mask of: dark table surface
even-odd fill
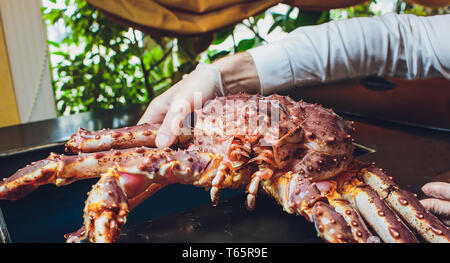
[[[244,191],[224,190],[221,195],[222,201],[217,207],[212,207],[209,202],[209,194],[202,189],[183,185],[172,185],[163,189],[132,211],[120,239],[121,242],[320,242],[316,235],[313,225],[307,222],[304,218],[284,213],[274,200],[262,194],[258,195],[255,211],[250,212],[245,209],[244,203],[245,195]],[[437,180],[450,182],[450,132],[414,127],[367,119],[343,114],[345,118],[356,120],[356,130],[355,141],[358,145],[355,154],[360,161],[374,162],[389,173],[401,187],[422,196],[420,188],[424,183]],[[7,177],[30,162],[44,158],[52,151],[63,154],[63,142],[80,127],[92,130],[134,125],[145,109],[144,105],[133,105],[113,110],[85,113],[39,122],[8,127],[0,129],[0,162],[2,177]],[[86,195],[97,179],[90,179],[59,188],[51,185],[41,187],[26,198],[14,202],[0,201],[1,207],[13,242],[64,242],[63,234],[75,231],[82,225],[82,212]]]

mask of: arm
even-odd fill
[[[172,145],[175,141],[177,136],[181,130],[182,123],[186,115],[196,108],[200,107],[208,100],[214,98],[214,96],[223,96],[229,93],[245,92],[250,93],[257,93],[260,88],[260,81],[252,58],[246,51],[235,55],[226,57],[216,61],[210,65],[201,64],[192,72],[164,93],[159,96],[152,101],[141,118],[138,124],[146,123],[157,124],[161,124],[155,142],[158,147],[164,147]]]
[[[450,15],[423,17],[407,15],[388,14],[370,18],[357,18],[331,22],[316,26],[303,27],[291,32],[285,39],[249,51],[254,60],[261,83],[261,93],[268,94],[284,89],[370,75],[416,79],[440,76],[450,79],[450,37],[445,33],[450,25]]]
[[[450,39],[445,33],[450,23],[450,15],[423,17],[390,14],[371,18],[358,18],[331,22],[318,26],[302,27],[292,32],[283,40],[215,61],[212,67],[198,68],[163,94],[152,101],[139,122],[157,123],[162,124],[155,142],[160,147],[169,146],[174,142],[184,117],[195,108],[196,100],[200,102],[198,106],[217,95],[241,92],[269,94],[284,89],[374,74],[384,76],[409,78],[409,79],[441,76],[450,79]],[[196,94],[200,94],[199,98],[195,98]]]

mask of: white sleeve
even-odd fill
[[[420,17],[409,15],[388,14],[381,16],[334,21],[325,24],[298,28],[282,40],[249,50],[257,69],[261,84],[261,94],[268,94],[289,88],[370,75],[416,79],[441,76],[450,79],[450,15],[444,15],[425,17]]]

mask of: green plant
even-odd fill
[[[192,70],[198,59],[198,50],[188,47],[196,39],[192,38],[177,39],[164,37],[152,37],[130,28],[125,27],[110,20],[95,8],[83,0],[66,0],[64,8],[42,8],[45,24],[54,24],[61,20],[69,32],[64,37],[60,43],[48,41],[54,51],[50,54],[56,57],[57,63],[52,66],[54,90],[58,115],[69,114],[96,109],[109,109],[117,106],[135,103],[146,103],[167,89],[175,81],[179,80],[183,74]],[[68,6],[75,6],[74,13],[68,13]],[[175,58],[180,65],[174,65]]]
[[[348,18],[358,16],[371,16],[377,14],[371,10],[371,5],[374,1],[348,8],[322,12],[304,11],[294,7],[288,8],[282,13],[267,11],[244,20],[237,25],[245,27],[252,33],[252,37],[238,40],[235,35],[238,27],[234,25],[213,34],[206,34],[198,37],[180,38],[158,37],[149,35],[113,22],[84,0],[64,0],[64,6],[60,8],[43,7],[42,11],[45,23],[52,26],[62,20],[67,32],[60,42],[49,42],[53,64],[51,65],[56,103],[58,115],[64,115],[97,109],[109,109],[117,106],[138,103],[147,103],[181,79],[183,75],[193,70],[198,62],[210,62],[224,56],[247,50],[267,42],[266,37],[278,28],[285,32],[290,32],[299,27],[323,23],[333,19]],[[413,5],[406,5],[400,0],[397,4],[397,12],[423,14],[427,10]],[[257,22],[269,15],[274,20],[267,32],[262,32]],[[231,38],[231,46],[223,47],[223,42]],[[57,0],[45,0],[53,3]]]

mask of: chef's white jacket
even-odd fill
[[[450,15],[443,15],[424,17],[409,15],[386,14],[381,16],[349,19],[331,22],[315,26],[302,27],[295,30],[282,40],[249,50],[255,63],[261,84],[261,93],[267,95],[284,89],[370,75],[415,79],[442,76],[450,80]]]

